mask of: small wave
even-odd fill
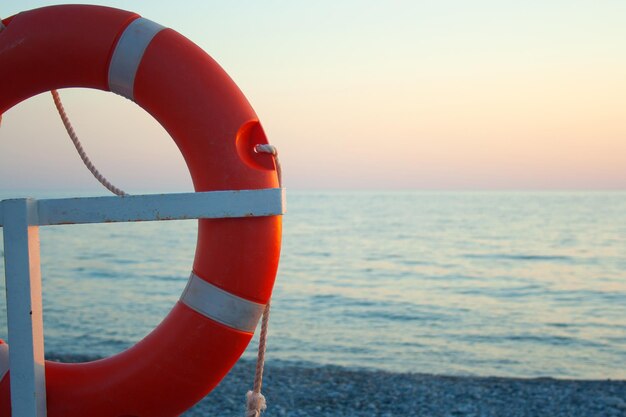
[[[97,279],[106,278],[106,279],[113,278],[118,278],[118,274],[114,271],[106,270],[95,270],[91,272],[90,271],[89,278],[99,278]]]
[[[565,323],[546,323],[546,325],[550,327],[563,328],[571,327],[571,324]]]
[[[463,295],[474,296],[483,296],[501,299],[523,299],[532,296],[544,295],[548,290],[543,286],[532,284],[527,285],[522,285],[514,287],[489,287],[485,286],[475,287],[461,287],[456,290],[456,293]]]
[[[180,274],[182,275],[162,275],[150,274],[144,277],[147,278],[145,279],[151,280],[167,282],[185,282],[188,278],[187,276]]]
[[[487,344],[525,344],[525,343],[552,346],[561,346],[594,347],[596,348],[605,346],[601,342],[582,339],[580,338],[561,335],[547,334],[523,334],[501,335],[482,335],[472,334],[461,337],[465,340],[472,343]]]
[[[452,274],[448,274],[432,275],[428,278],[435,280],[448,282],[465,281],[480,281],[484,279],[480,277],[473,275],[468,275],[460,273],[456,273]]]
[[[114,261],[114,263],[122,265],[127,265],[138,264],[140,261],[137,259],[132,259],[116,258]]]
[[[407,259],[405,260],[401,260],[399,263],[403,265],[410,266],[425,266],[436,265],[432,262],[423,260]]]
[[[432,325],[432,324],[450,320],[451,315],[419,310],[414,308],[402,310],[400,309],[390,309],[384,306],[379,305],[364,311],[349,311],[342,313],[346,317],[350,317],[362,320],[382,322],[390,324],[400,322],[419,322]]]
[[[46,360],[55,362],[70,363],[77,363],[90,362],[104,358],[101,356],[96,355],[76,354],[60,353],[54,352],[50,352],[45,354]]]
[[[573,261],[573,258],[569,256],[559,255],[542,255],[520,254],[466,254],[462,256],[469,259],[486,259],[505,260],[528,261],[552,261],[569,262]]]
[[[308,257],[323,258],[328,258],[332,256],[333,255],[329,252],[325,251],[313,251],[309,252],[303,252],[302,254]]]

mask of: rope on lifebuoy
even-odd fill
[[[265,307],[262,318],[261,331],[259,339],[259,343],[253,390],[247,392],[246,397],[246,404],[247,408],[246,417],[259,417],[263,411],[267,409],[266,399],[261,392],[267,341],[267,334],[269,325],[270,303],[269,301]],[[85,152],[75,131],[65,111],[58,92],[52,89],[51,93],[56,107],[67,131],[78,153],[85,165],[96,179],[104,186],[116,195],[127,195],[124,191],[116,187],[107,180],[97,169],[93,164]],[[282,170],[276,146],[266,144],[260,144],[255,146],[255,151],[259,153],[267,153],[272,155],[275,161],[279,185],[282,189]]]
[[[259,417],[263,411],[265,411],[267,407],[266,399],[261,392],[264,367],[267,338],[267,333],[269,324],[270,306],[271,302],[269,300],[265,307],[262,318],[261,331],[259,338],[259,343],[253,390],[247,392],[246,397],[246,417]],[[259,144],[255,146],[255,151],[259,153],[267,153],[272,155],[275,161],[277,172],[279,187],[282,188],[282,170],[279,159],[277,148],[269,144]]]
[[[262,318],[261,331],[259,339],[259,344],[253,389],[246,394],[246,400],[247,408],[246,417],[259,417],[262,412],[266,410],[267,406],[265,397],[261,392],[268,332],[270,309],[270,302],[268,302],[265,307]],[[85,151],[68,117],[63,105],[59,94],[57,90],[50,90],[53,100],[67,132],[84,164],[99,182],[114,194],[122,196],[127,194],[107,180],[97,169],[91,161]],[[276,147],[268,144],[260,144],[255,146],[255,151],[259,153],[267,153],[272,155],[275,161],[279,185],[282,189],[282,171]],[[0,32],[6,28],[0,17]],[[0,124],[2,120],[2,114],[0,114]]]
[[[282,189],[282,170],[278,154],[278,150],[275,146],[268,144],[259,144],[255,146],[255,152],[260,153],[266,153],[271,154],[274,158],[276,166],[279,185]]]
[[[270,303],[269,301],[265,307],[262,318],[261,331],[259,339],[259,343],[253,390],[247,392],[246,397],[246,404],[247,408],[246,417],[259,417],[262,412],[267,409],[266,399],[261,392],[267,341],[267,334],[269,325]],[[127,195],[124,191],[116,187],[107,180],[96,168],[90,160],[83,148],[64,109],[59,95],[56,90],[52,90],[51,93],[56,107],[67,131],[76,149],[85,165],[97,180],[108,189],[116,195]],[[267,153],[272,155],[275,161],[279,185],[282,189],[282,170],[276,146],[266,144],[259,144],[255,146],[255,151],[259,153]]]
[[[91,161],[84,149],[72,125],[61,101],[60,95],[57,90],[51,90],[51,92],[55,105],[67,132],[84,164],[96,179],[111,192],[119,196],[129,195],[128,194],[108,181],[98,170]]]

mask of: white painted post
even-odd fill
[[[46,417],[45,363],[44,358],[42,299],[37,202],[31,199],[18,199],[3,201],[3,225],[8,326],[9,341],[11,348],[9,357],[11,384],[12,417]]]

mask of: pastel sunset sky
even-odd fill
[[[360,1],[356,0],[312,1],[79,1],[128,9],[176,30],[200,45],[223,66],[249,99],[258,114],[272,143],[279,147],[287,186],[293,189],[626,189],[626,1]],[[181,156],[163,129],[136,105],[110,93],[82,90],[61,91],[68,112],[85,147],[100,170],[116,185],[129,190],[191,190],[191,184]],[[74,152],[48,93],[16,106],[5,114],[0,131],[0,189],[100,189]],[[0,13],[4,18],[23,10],[54,4],[50,1],[3,2]]]

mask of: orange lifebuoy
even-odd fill
[[[134,101],[153,116],[172,137],[183,154],[197,191],[256,189],[278,187],[278,181],[272,155],[256,153],[253,146],[268,143],[257,116],[240,90],[218,64],[197,46],[176,32],[127,11],[97,6],[68,5],[47,7],[20,13],[4,21],[6,28],[0,35],[0,114],[23,100],[45,91],[69,87],[84,87],[116,92]],[[127,350],[106,359],[80,364],[46,363],[47,417],[119,417],[123,416],[164,417],[178,416],[214,388],[235,363],[249,342],[263,308],[270,298],[278,264],[281,240],[281,216],[199,220],[196,252],[190,280],[181,298],[168,315],[149,335]],[[0,417],[10,417],[9,372],[0,382]]]

